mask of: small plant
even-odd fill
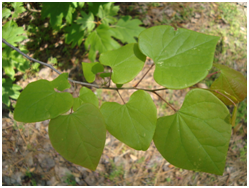
[[[117,182],[118,179],[119,181],[119,178],[123,178],[124,172],[124,170],[122,166],[116,166],[114,162],[113,161],[109,161],[111,162],[112,170],[111,168],[111,172],[108,176],[106,173],[105,178],[106,178],[115,183]]]
[[[72,186],[76,186],[77,184],[75,178],[72,174],[68,175],[66,177],[65,183],[67,183],[67,185]]]

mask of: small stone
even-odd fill
[[[3,183],[6,183],[4,185],[10,186],[11,185],[16,184],[16,180],[12,178],[7,176],[3,176],[2,179]]]
[[[42,122],[42,124],[44,127],[48,126],[48,125],[50,121],[51,120],[46,120]]]
[[[87,176],[85,179],[86,182],[91,186],[95,185],[96,183],[95,177],[93,176]]]
[[[24,175],[22,172],[17,172],[10,177],[15,180],[16,180],[17,183],[20,184],[22,183],[22,180],[21,180]]]
[[[35,126],[38,131],[40,131],[41,123],[42,122],[36,122],[36,125]]]
[[[49,157],[48,157],[44,159],[41,164],[41,167],[47,169],[48,172],[52,167],[56,166],[55,165],[55,163],[53,159]]]
[[[51,144],[48,142],[46,142],[43,147],[46,151],[50,151],[51,147]]]

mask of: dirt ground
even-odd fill
[[[239,123],[240,128],[237,132],[233,131],[231,136],[225,169],[222,176],[212,174],[181,169],[172,165],[163,158],[157,150],[153,142],[147,151],[138,151],[131,148],[122,143],[107,132],[105,147],[98,166],[96,170],[92,171],[80,166],[67,161],[56,152],[51,145],[48,134],[48,130],[49,120],[41,122],[23,124],[14,120],[11,112],[3,111],[2,126],[2,185],[47,185],[51,186],[68,185],[80,185],[84,186],[89,185],[144,185],[159,185],[163,186],[170,185],[195,185],[199,186],[204,185],[234,185],[247,186],[247,127],[246,123]],[[163,15],[173,16],[171,14],[176,14],[174,5],[163,3],[159,6],[153,7],[140,3],[137,8],[140,11],[146,8],[147,14],[142,23],[152,26],[161,21]],[[200,25],[208,28],[209,19],[214,19],[205,12],[210,10],[207,8],[214,5],[209,5],[200,13],[195,12],[190,16],[188,21],[177,24],[177,27],[183,27],[193,30],[200,31]],[[161,96],[169,101],[176,109],[180,109],[185,96],[189,89],[181,90],[166,90],[158,92]],[[29,83],[41,79],[54,80],[58,75],[47,68],[42,68],[37,74],[31,75],[26,79],[21,79],[16,83],[24,88]],[[100,100],[99,106],[105,101],[114,101],[123,104],[116,91],[92,89]],[[158,117],[165,115],[169,115],[174,112],[155,95],[151,94],[151,96],[158,109]],[[162,88],[153,80],[153,68],[145,77],[139,85],[139,88]],[[147,58],[144,68],[134,80],[128,84],[123,85],[128,87],[134,85],[145,73],[149,68],[153,62]],[[78,76],[81,71],[77,65],[73,65],[70,69],[66,70],[73,79]],[[237,62],[237,70],[246,74],[246,59]],[[124,100],[127,102],[130,96],[135,90],[121,90],[120,92]],[[128,5],[124,4],[120,7],[124,15]],[[76,95],[81,86],[72,87],[68,90],[76,90]],[[230,27],[221,21],[218,25],[221,27]],[[70,61],[74,62],[78,55],[74,55]],[[80,61],[87,61],[86,57],[79,57]],[[199,6],[199,3],[187,5],[185,6]],[[49,61],[43,57],[39,60]],[[101,82],[97,78],[96,83]],[[112,82],[110,86],[116,86]],[[53,53],[60,52],[55,50]],[[243,12],[245,8],[243,4]]]

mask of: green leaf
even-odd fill
[[[71,25],[66,27],[65,30],[66,31],[65,38],[65,42],[68,44],[72,43],[72,47],[74,47],[76,45],[80,46],[83,40],[84,36],[84,30],[82,30],[80,25],[72,23],[74,24]]]
[[[176,32],[172,26],[161,25],[163,26],[155,26],[151,28],[144,30],[139,36],[138,42],[141,52],[147,56],[153,59],[156,67],[154,74],[154,78],[157,83],[165,87],[172,89],[181,89],[186,88],[195,84],[205,78],[212,66],[213,58],[216,44],[220,37],[206,35],[201,33],[181,28],[179,28]]]
[[[84,30],[86,27],[89,32],[93,30],[95,26],[94,17],[94,16],[91,12],[88,14],[86,14],[86,13],[82,11],[81,14],[83,17],[84,18],[78,17],[79,18],[75,21],[78,22],[76,23],[80,25],[80,29],[83,30]]]
[[[79,5],[82,9],[83,7],[85,3],[86,2],[76,2],[78,3],[78,7]]]
[[[102,73],[101,72],[100,77],[104,79],[106,77],[110,77],[111,75],[111,73],[109,72],[105,72],[107,73]]]
[[[17,18],[19,14],[27,10],[23,7],[23,3],[21,2],[14,2],[10,4],[12,5],[14,9],[14,14],[13,12],[12,18]]]
[[[67,115],[62,115],[56,118],[51,120],[49,124],[49,136],[52,145],[58,153],[59,153],[67,160],[71,162],[93,170],[95,170],[99,162],[105,144],[106,134],[106,130],[103,117],[98,108],[93,105],[89,103],[85,103],[78,108],[74,113]]]
[[[107,2],[87,2],[88,6],[89,12],[92,12],[95,16],[99,13],[98,12],[100,5],[103,5],[109,3]]]
[[[108,102],[104,103],[101,107],[101,112],[104,116],[107,129],[112,135],[129,146],[137,150],[147,150],[152,140],[156,126],[157,114],[156,106],[154,104],[149,94],[144,91],[140,90],[133,93],[130,98],[129,102],[123,105],[113,102]]]
[[[75,111],[84,103],[90,103],[96,106],[97,108],[99,105],[98,99],[97,97],[91,90],[86,87],[82,87],[80,90],[80,92],[79,97],[75,98],[74,97],[74,101],[73,110]]]
[[[220,73],[221,73],[218,79],[213,82],[210,88],[212,90],[216,90],[222,93],[228,97],[233,101],[236,103],[238,103],[244,100],[247,95],[247,81],[243,74],[235,70],[224,65],[216,64],[213,65],[217,68],[220,69]],[[232,102],[223,96],[215,92],[213,92],[216,96],[222,100],[226,105],[230,105],[233,104]]]
[[[99,62],[89,63],[82,62],[82,68],[84,76],[87,81],[88,82],[90,83],[95,81],[95,75],[100,72],[103,72],[104,70],[103,64],[102,66]]]
[[[26,70],[30,68],[30,61],[25,58],[18,52],[14,50],[12,50],[11,55],[12,56],[9,56],[10,59],[13,63],[17,70],[22,72],[25,73],[25,69]],[[28,53],[28,50],[23,46],[22,46],[18,48],[20,49],[20,50],[26,54]]]
[[[61,114],[65,113],[72,107],[73,103],[73,98],[71,94],[65,92],[59,93],[54,90],[55,84],[46,80],[38,80],[27,85],[27,86],[22,92],[17,101],[16,107],[14,111],[14,120],[22,122],[36,122],[43,121],[47,119],[51,119],[56,117]]]
[[[52,86],[58,90],[61,91],[65,91],[63,90],[68,89],[72,86],[71,85],[68,81],[68,73],[63,73],[61,74],[57,77],[57,78],[52,81],[51,82]]]
[[[116,84],[117,89],[118,88],[120,88],[124,85],[122,84]]]
[[[25,72],[25,70],[30,68],[30,64],[28,60],[21,55],[21,54],[7,46],[3,49],[2,56],[2,64],[5,74],[9,76],[9,77],[13,79],[15,75],[15,67],[18,71]],[[22,51],[22,52],[27,53],[27,52],[26,48],[25,50],[22,46],[18,48]]]
[[[62,24],[62,19],[65,18],[67,23],[71,24],[72,22],[72,17],[73,13],[75,10],[74,5],[70,2],[62,2],[58,3],[54,2],[44,2],[43,5],[41,15],[42,19],[49,17],[52,28],[59,28]]]
[[[100,5],[98,11],[97,15],[100,19],[101,17],[101,22],[104,24],[108,25],[110,23],[112,24],[116,22],[116,18],[113,16],[117,15],[117,14],[119,10],[119,6],[113,6],[114,2],[110,2],[105,4]]]
[[[142,23],[140,20],[136,19],[131,20],[131,16],[125,16],[118,20],[117,24],[112,26],[114,27],[110,29],[113,31],[113,36],[118,39],[123,43],[127,42],[128,43],[135,43],[137,42],[134,37],[138,37],[138,35],[146,28],[140,27],[138,26],[142,24]]]
[[[8,78],[2,78],[2,102],[8,106],[10,106],[10,102],[9,97],[13,99],[17,99],[18,98],[20,94],[19,90],[20,90],[23,88],[17,85],[12,83],[14,82],[12,81],[15,81]]]
[[[24,29],[23,27],[19,27],[18,28],[17,23],[10,21],[6,23],[5,23],[2,29],[2,39],[3,37],[6,41],[14,46],[18,46],[17,45],[16,43],[21,41],[27,38],[28,37],[21,35],[25,33]],[[8,47],[7,46],[7,45],[3,43],[2,44],[2,48]]]
[[[7,19],[11,14],[11,10],[7,8],[3,8],[2,11],[2,19],[5,18]]]
[[[85,42],[85,46],[87,50],[90,45],[89,58],[93,63],[95,60],[96,56],[96,52],[103,53],[103,52],[119,48],[121,46],[116,41],[111,38],[110,28],[107,26],[102,24],[98,26],[97,29],[92,32],[87,38]]]
[[[137,43],[132,43],[134,44],[128,44],[116,50],[110,51],[105,52],[101,54],[99,59],[101,63],[101,64],[109,66],[113,69],[112,76],[112,81],[117,84],[124,84],[129,82],[136,77],[136,76],[142,69],[144,65],[145,59],[146,61],[146,56],[143,55],[139,49]]]
[[[198,89],[193,89],[187,93],[185,100],[180,110],[173,115],[161,117],[157,121],[157,126],[153,140],[158,150],[167,161],[180,168],[191,170],[200,171],[222,175],[225,167],[227,151],[228,149],[231,132],[230,116],[229,111],[223,103],[209,91]]]
[[[14,63],[12,60],[13,55],[12,54],[12,49],[10,47],[6,46],[7,47],[3,49],[2,56],[2,67],[6,75],[8,75],[11,79],[15,79],[14,78],[15,73],[14,66],[15,68]]]

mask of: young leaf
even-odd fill
[[[12,49],[9,47],[7,46],[3,49],[2,54],[2,67],[6,75],[8,75],[11,79],[15,79],[14,78],[15,73],[14,66],[15,68],[14,63],[12,60],[13,55],[12,54]]]
[[[10,4],[12,5],[14,9],[14,14],[13,12],[12,18],[17,18],[19,14],[25,11],[26,10],[23,6],[23,3],[21,2],[14,2]]]
[[[106,130],[103,117],[98,108],[93,105],[89,103],[85,103],[78,108],[74,113],[67,115],[61,115],[56,118],[51,120],[49,124],[49,137],[53,146],[57,152],[61,154],[64,158],[74,163],[90,169],[95,170],[99,162],[105,144],[106,134]]]
[[[72,3],[76,9],[79,5],[80,8],[83,8],[84,4],[84,2],[72,2]]]
[[[79,97],[75,98],[74,99],[73,109],[75,112],[78,108],[79,107],[84,103],[90,103],[96,106],[97,108],[99,105],[99,104],[97,96],[89,89],[85,87],[82,87],[80,90],[80,92]]]
[[[142,69],[144,65],[145,59],[146,61],[146,56],[143,55],[139,49],[137,43],[131,43],[133,44],[128,44],[116,50],[108,51],[101,54],[99,59],[101,63],[101,64],[109,66],[113,69],[112,76],[112,81],[117,84],[124,84],[129,82],[136,77],[136,76]]]
[[[100,5],[98,11],[97,15],[100,19],[101,17],[101,22],[106,25],[108,25],[110,22],[111,24],[116,22],[116,18],[113,16],[117,15],[117,13],[119,10],[119,6],[115,6],[114,7],[113,2],[108,2],[108,3]]]
[[[229,111],[225,105],[216,97],[211,92],[201,89],[194,89],[186,94],[185,100],[180,110],[173,115],[161,117],[157,121],[157,126],[153,140],[158,150],[167,161],[178,167],[191,170],[200,171],[222,175],[224,170],[231,132],[230,115]]]
[[[102,24],[98,26],[97,29],[92,32],[87,38],[85,42],[85,46],[87,50],[90,45],[89,58],[93,63],[95,60],[96,56],[96,52],[103,53],[103,52],[119,48],[120,46],[116,41],[111,38],[111,34],[108,26]]]
[[[137,42],[134,37],[138,37],[138,35],[146,28],[140,27],[138,26],[142,24],[142,23],[140,20],[136,19],[131,20],[131,16],[125,16],[118,20],[117,24],[112,27],[111,29],[113,33],[113,36],[118,39],[123,43],[127,42],[128,43],[135,43]]]
[[[109,3],[107,2],[87,2],[89,11],[90,12],[94,14],[96,16],[98,13],[100,5],[103,5]]]
[[[89,82],[90,83],[95,81],[95,75],[99,72],[103,72],[104,70],[103,64],[102,66],[99,62],[92,63],[88,63],[82,62],[82,68],[85,79],[86,77],[87,82]]]
[[[17,23],[10,21],[6,23],[5,23],[2,29],[2,39],[3,37],[6,41],[14,46],[18,46],[17,45],[16,43],[21,41],[27,38],[28,37],[21,35],[25,33],[24,29],[23,27],[19,27],[18,28]],[[3,43],[2,44],[2,48],[8,47],[7,46],[7,45]]]
[[[27,86],[21,93],[17,101],[16,107],[14,111],[14,120],[22,122],[34,122],[45,121],[43,120],[54,118],[61,114],[65,113],[72,107],[73,103],[73,96],[69,93],[59,93],[54,90],[55,87],[57,87],[54,82],[50,82],[46,80],[38,80],[27,85]],[[57,88],[62,88],[59,84]],[[68,79],[64,78],[60,77],[60,79]]]
[[[2,11],[2,19],[5,18],[7,19],[11,14],[11,10],[7,8],[3,8]]]
[[[155,105],[149,94],[144,91],[140,90],[133,93],[130,98],[129,102],[123,105],[113,102],[108,102],[104,103],[101,107],[101,112],[104,116],[105,121],[108,131],[115,137],[129,146],[137,150],[147,150],[151,143],[156,126],[157,113]]]
[[[219,91],[228,97],[233,101],[236,103],[238,103],[244,100],[247,95],[247,81],[245,77],[239,72],[235,70],[224,65],[216,64],[213,65],[217,68],[220,69],[220,73],[221,73],[218,79],[213,82],[210,88],[210,89]],[[229,105],[233,104],[232,102],[225,97],[215,92],[213,92],[216,96],[222,100],[226,105]]]
[[[58,90],[61,91],[65,91],[63,90],[68,89],[72,86],[71,85],[68,81],[67,78],[68,80],[68,73],[63,73],[61,74],[57,77],[57,78],[52,81],[51,82],[52,86]]]
[[[78,22],[76,23],[80,25],[80,29],[83,30],[86,28],[87,28],[88,32],[92,31],[94,28],[95,27],[94,16],[91,12],[87,15],[86,13],[82,11],[81,14],[83,17],[84,18],[78,17],[79,18],[75,21]]]
[[[71,25],[66,27],[65,30],[66,31],[65,38],[65,42],[68,44],[72,43],[72,47],[74,47],[76,45],[80,46],[83,40],[84,36],[84,30],[82,30],[80,25],[72,23],[74,24]]]
[[[204,34],[189,30],[180,28],[176,32],[172,26],[163,25],[161,26],[155,26],[151,28],[144,30],[139,36],[138,42],[140,50],[147,56],[153,59],[155,63],[156,68],[154,74],[154,78],[157,83],[165,87],[172,89],[181,89],[186,88],[193,85],[201,80],[205,78],[212,66],[213,58],[216,44],[220,37],[206,35]]]
[[[20,90],[23,88],[15,84],[13,84],[13,80],[12,80],[8,78],[6,79],[7,78],[2,78],[2,102],[8,106],[10,106],[10,102],[9,97],[13,99],[17,99],[18,98],[20,94],[19,90]]]
[[[26,72],[24,71],[30,68],[30,61],[29,61],[21,55],[21,54],[14,50],[13,49],[9,57],[12,62],[18,71],[20,71],[24,73]],[[26,54],[28,53],[28,50],[24,48],[26,47],[24,46],[22,46],[18,48],[20,49],[20,50]]]
[[[53,2],[44,2],[43,5],[41,15],[42,18],[50,17],[50,21],[51,25],[53,28],[57,28],[61,26],[62,24],[62,19],[65,18],[67,22],[67,23],[71,24],[72,22],[72,16],[75,9],[73,4],[70,2],[59,2],[61,3]]]

